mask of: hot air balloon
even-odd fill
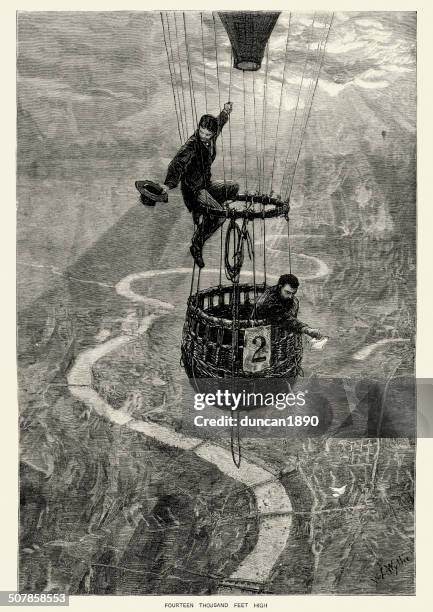
[[[233,54],[234,67],[240,70],[247,71],[260,70],[267,43],[280,14],[279,12],[219,12],[218,14],[224,26],[232,46]]]
[[[209,106],[221,108],[221,89],[228,84],[229,100],[234,84],[243,94],[243,151],[233,155],[231,123],[229,119],[229,147],[221,141],[224,181],[229,171],[231,176],[244,167],[245,192],[239,194],[235,202],[227,201],[221,211],[204,208],[198,212],[219,216],[224,222],[221,228],[219,282],[213,286],[201,286],[201,270],[194,264],[181,345],[181,361],[192,385],[197,389],[203,389],[202,381],[238,381],[253,388],[257,380],[279,379],[286,388],[302,373],[303,341],[301,334],[257,317],[255,305],[259,296],[269,287],[266,258],[266,240],[267,224],[270,219],[282,219],[287,225],[287,267],[291,272],[290,229],[290,199],[301,150],[331,28],[333,15],[313,14],[302,38],[293,42],[298,59],[301,45],[303,52],[296,107],[286,110],[284,102],[288,87],[287,68],[291,63],[291,25],[294,18],[277,12],[219,12],[200,16],[200,23],[190,29],[185,13],[160,13],[180,140],[184,143],[187,136],[198,124],[197,100],[201,98],[207,112]],[[272,34],[282,18],[279,34],[285,37],[285,57],[280,61],[279,105],[271,122],[267,120]],[[252,279],[249,283],[240,278],[248,257],[252,265]],[[231,62],[221,62],[221,54],[228,37]],[[255,145],[252,150],[248,119],[254,125]],[[211,55],[215,64],[214,74],[210,75]],[[290,128],[283,134],[283,116]],[[253,173],[247,165],[258,161]],[[197,62],[200,46],[202,51],[202,61]],[[195,36],[193,46],[189,35],[192,30]],[[256,240],[261,228],[261,244]],[[198,25],[202,35],[197,38]],[[277,170],[280,176],[277,187]],[[260,263],[261,275],[257,269]]]

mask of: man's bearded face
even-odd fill
[[[297,289],[292,287],[288,284],[286,284],[281,287],[280,292],[281,298],[285,301],[292,299],[295,295],[297,291]]]

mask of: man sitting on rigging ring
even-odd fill
[[[193,236],[190,251],[196,263],[201,269],[204,265],[202,251],[204,244],[210,237],[224,222],[224,217],[202,214],[198,210],[199,205],[211,209],[224,210],[223,203],[231,200],[235,200],[239,191],[239,184],[229,181],[213,181],[211,175],[211,166],[216,156],[216,140],[229,118],[233,106],[231,102],[226,102],[222,111],[217,117],[206,114],[201,117],[198,128],[179,150],[169,165],[165,181],[160,187],[166,192],[181,183],[181,189],[185,205],[192,214],[196,229]]]
[[[294,332],[307,335],[316,340],[321,340],[325,338],[321,333],[319,329],[313,328],[297,319],[299,307],[299,301],[296,295],[299,285],[299,280],[294,274],[285,274],[279,277],[277,285],[268,287],[257,299],[255,305],[255,313],[258,319],[265,319],[271,323],[290,330]]]

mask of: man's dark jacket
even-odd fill
[[[303,328],[308,326],[297,319],[299,307],[299,300],[295,297],[285,301],[281,296],[279,285],[275,285],[267,288],[264,293],[259,296],[256,302],[256,316],[260,319],[266,319],[270,323],[276,325],[280,325],[298,333],[302,333]]]
[[[209,144],[205,144],[200,140],[198,130],[193,134],[179,150],[175,157],[169,164],[166,178],[164,182],[170,189],[174,188],[181,182],[182,193],[188,201],[195,198],[201,189],[206,189],[211,181],[211,166],[216,156],[216,140],[223,127],[227,121],[229,116],[227,112],[223,110],[217,117],[218,125],[218,132],[210,139]]]

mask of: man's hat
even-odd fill
[[[151,206],[155,206],[156,202],[168,202],[168,196],[166,192],[161,188],[159,184],[149,180],[142,181],[136,181],[135,184],[136,189],[140,192],[140,200],[144,205]]]

